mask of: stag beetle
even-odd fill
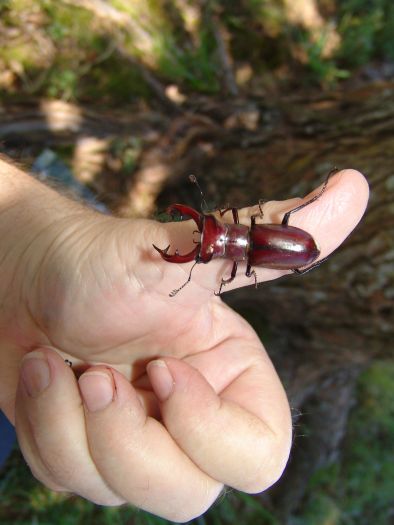
[[[252,267],[256,266],[282,270],[286,269],[298,274],[303,274],[320,265],[327,257],[315,262],[320,254],[320,250],[312,235],[306,231],[288,224],[290,216],[320,198],[326,189],[329,178],[339,170],[335,168],[329,172],[320,192],[306,202],[285,213],[282,222],[278,224],[256,224],[256,218],[263,218],[262,201],[259,202],[259,213],[252,215],[250,227],[239,223],[238,208],[230,207],[219,210],[221,218],[226,212],[231,211],[234,223],[230,224],[220,222],[210,213],[200,213],[191,207],[180,204],[171,205],[165,212],[173,216],[178,212],[182,217],[189,217],[195,221],[201,237],[195,248],[189,253],[182,255],[177,250],[172,255],[168,253],[169,246],[163,249],[153,246],[165,261],[173,263],[186,263],[194,260],[188,279],[182,286],[172,291],[169,295],[173,297],[190,282],[193,268],[198,263],[208,263],[215,258],[225,258],[233,261],[232,271],[229,278],[221,280],[220,290],[215,295],[220,295],[223,287],[233,281],[237,273],[238,263],[246,261],[246,277],[253,277],[257,288],[257,276]],[[191,175],[190,180],[196,184],[200,190],[204,202],[204,197],[195,176]]]

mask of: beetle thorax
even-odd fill
[[[249,243],[249,229],[247,226],[238,224],[227,224],[217,221],[213,215],[205,215],[202,231],[201,240],[201,247],[199,257],[201,262],[208,263],[211,259],[220,257],[230,259],[236,261],[242,261],[247,259]]]

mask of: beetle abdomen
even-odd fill
[[[313,237],[307,232],[299,228],[277,224],[257,225],[251,228],[250,237],[250,246],[248,263],[253,266],[262,266],[267,268],[280,269],[291,269],[303,267],[311,263],[319,256],[320,252]]]

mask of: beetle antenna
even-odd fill
[[[173,297],[189,283],[191,279],[192,271],[198,262],[197,260],[193,265],[190,271],[189,276],[186,282],[181,286],[178,289],[174,289],[169,295],[171,297]]]
[[[200,193],[202,198],[201,205],[201,211],[203,211],[203,206],[204,206],[206,211],[210,210],[209,209],[207,202],[206,202],[204,194],[198,182],[197,178],[194,174],[190,174],[189,177],[190,182],[191,182],[196,185]]]

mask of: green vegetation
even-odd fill
[[[73,100],[115,104],[128,102],[137,97],[151,98],[151,89],[141,71],[141,66],[165,85],[174,83],[184,92],[220,93],[223,77],[223,57],[218,50],[217,33],[214,29],[219,21],[221,25],[221,34],[236,76],[238,69],[247,66],[250,72],[246,82],[269,83],[331,85],[350,75],[355,69],[372,61],[386,61],[394,59],[394,4],[389,0],[347,0],[343,2],[328,0],[318,2],[315,19],[304,19],[302,12],[294,15],[284,3],[271,0],[259,0],[232,3],[217,0],[210,2],[204,10],[193,3],[158,0],[132,2],[113,0],[110,4],[114,9],[114,18],[79,7],[68,1],[40,0],[33,2],[26,0],[0,0],[0,96],[21,96],[28,94]]]
[[[114,508],[99,507],[89,502],[77,497],[51,492],[33,479],[19,453],[15,452],[9,460],[0,478],[0,522],[4,525],[26,525],[30,524],[39,525],[124,525],[170,525],[170,522],[129,506]],[[235,523],[246,523],[264,525],[279,525],[273,516],[254,497],[230,491],[221,497],[209,512],[204,516],[192,521],[193,525],[231,525]]]
[[[357,405],[350,418],[348,430],[343,449],[343,456],[340,462],[317,472],[311,482],[309,498],[302,516],[295,525],[371,525],[387,525],[390,521],[394,490],[394,362],[376,362],[362,374],[359,380]]]
[[[339,59],[346,65],[350,67],[364,64],[372,60],[382,58],[388,60],[394,60],[394,43],[393,39],[394,23],[394,4],[388,0],[377,0],[373,2],[368,2],[364,0],[348,0],[340,3],[339,14],[340,18],[339,29],[343,37],[343,44],[341,49],[338,54]]]

